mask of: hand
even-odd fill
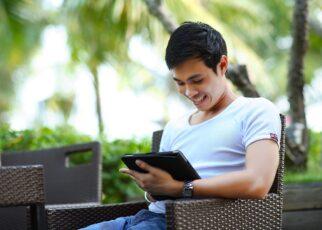
[[[152,166],[142,161],[138,160],[137,159],[136,164],[141,168],[148,172],[146,173],[142,173],[132,170],[125,168],[120,169],[120,172],[127,174],[135,180],[139,187],[153,195],[165,195],[174,197],[178,197],[182,195],[183,182],[175,180],[172,177],[168,172]]]

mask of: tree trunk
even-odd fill
[[[99,81],[97,67],[93,67],[95,68],[91,68],[91,72],[93,76],[93,82],[95,94],[96,100],[95,106],[96,108],[96,112],[98,120],[98,125],[99,135],[101,138],[104,134],[104,125],[102,117],[101,106],[101,101],[100,92],[99,85],[100,87]]]
[[[178,27],[178,25],[174,20],[169,12],[163,7],[162,2],[161,0],[144,0],[144,1],[146,4],[150,13],[156,17],[161,23],[164,27],[166,31],[170,34]]]
[[[260,96],[255,87],[251,82],[249,78],[247,70],[246,65],[232,65],[230,64],[228,68],[227,74],[227,78],[241,91],[244,96],[249,97],[260,97]]]
[[[288,73],[288,84],[287,86],[288,98],[290,106],[290,114],[292,121],[292,125],[288,128],[287,133],[289,137],[289,145],[293,154],[297,157],[296,165],[302,168],[305,168],[307,156],[308,138],[307,123],[306,123],[304,99],[303,91],[304,87],[304,77],[303,70],[304,58],[307,47],[307,17],[308,11],[307,0],[296,0],[293,15],[293,41],[291,49],[291,55]]]

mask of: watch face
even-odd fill
[[[192,182],[188,182],[184,184],[183,195],[183,197],[189,198],[192,197],[193,193],[193,186]]]

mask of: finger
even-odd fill
[[[168,172],[157,167],[152,166],[147,163],[140,160],[136,160],[136,164],[141,168],[149,172],[144,174],[147,175],[149,174],[153,176],[159,176],[163,174],[169,174],[171,176]]]
[[[120,171],[118,172],[124,173],[128,173],[130,170],[127,168],[122,168],[118,170]]]
[[[140,182],[145,173],[140,173],[134,170],[131,170],[127,168],[121,168],[119,171],[126,174],[130,176],[137,181]]]
[[[126,174],[132,178],[139,187],[141,187],[141,182],[130,173],[132,173],[131,170],[125,169],[127,168],[123,168],[119,170],[121,172],[125,174]]]
[[[149,164],[145,162],[140,160],[136,160],[135,163],[141,168],[151,173],[152,174],[158,173],[158,171],[159,169],[150,165]]]
[[[131,177],[136,180],[134,171],[126,168],[121,168],[119,171],[122,173],[129,175]]]
[[[138,176],[136,171],[130,170],[124,170],[124,171],[122,170],[124,173],[131,177],[140,188],[144,190],[144,185],[141,178]]]
[[[126,175],[130,176],[136,183],[138,183],[137,179],[133,176],[129,174]]]

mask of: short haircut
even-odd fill
[[[169,69],[172,69],[179,65],[187,60],[195,58],[202,60],[206,66],[213,69],[214,72],[216,72],[216,67],[220,60],[223,54],[227,56],[227,50],[226,43],[221,34],[216,30],[210,26],[204,23],[198,22],[184,22],[171,34],[166,50],[166,55],[165,57],[166,63]]]

